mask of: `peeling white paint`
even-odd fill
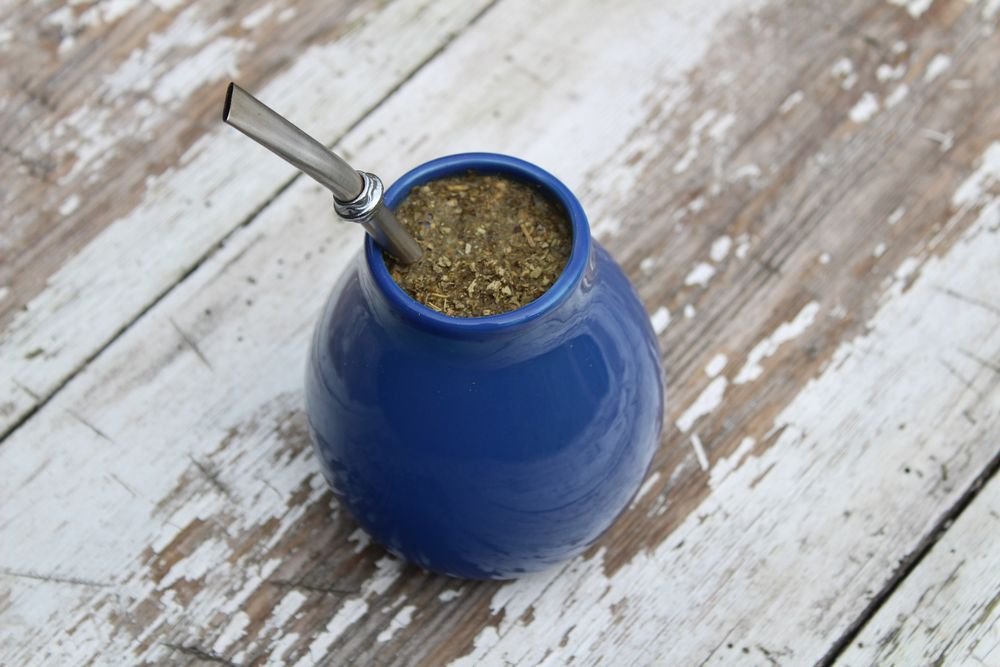
[[[721,143],[734,125],[736,121],[736,116],[731,113],[727,113],[718,119],[711,127],[708,132],[709,136],[717,143]]]
[[[929,521],[963,494],[964,485],[947,488],[928,476],[886,475],[885,460],[921,462],[929,470],[945,459],[955,479],[972,480],[993,452],[974,445],[983,428],[997,427],[1000,404],[994,391],[985,406],[960,381],[941,374],[937,357],[926,354],[927,345],[960,346],[994,359],[1000,351],[995,315],[942,294],[942,285],[981,299],[987,292],[981,271],[996,279],[1000,238],[977,222],[945,258],[931,258],[911,291],[882,304],[871,324],[871,333],[841,345],[834,356],[842,360],[807,385],[775,419],[775,441],[757,457],[752,455],[754,444],[742,441],[734,462],[716,474],[713,493],[658,545],[638,553],[607,576],[603,549],[590,558],[580,557],[553,573],[543,573],[506,585],[494,595],[493,614],[504,612],[498,627],[488,626],[476,638],[474,651],[455,665],[566,663],[589,665],[643,662],[682,664],[714,657],[726,663],[725,635],[738,626],[733,648],[763,646],[788,629],[789,618],[805,619],[811,631],[791,633],[781,644],[785,661],[812,663],[824,657],[830,636],[841,636],[864,607],[873,566],[880,576],[891,577],[897,562],[919,545]],[[537,621],[526,625],[517,620],[530,605]],[[848,453],[829,442],[854,442]],[[969,406],[977,426],[959,413]],[[915,439],[941,432],[952,434],[947,438]],[[678,609],[700,609],[698,614],[677,614]],[[977,373],[971,359],[964,368]],[[944,397],[962,401],[958,408]],[[858,552],[872,555],[858,561]]]
[[[878,112],[880,107],[877,96],[866,90],[849,112],[849,117],[853,122],[858,124],[865,123]]]
[[[639,268],[644,274],[648,274],[652,273],[655,268],[656,260],[654,257],[646,257],[640,261]]]
[[[678,417],[676,424],[679,430],[684,433],[688,432],[697,420],[715,410],[721,403],[728,384],[727,377],[722,376],[714,378],[687,409]]]
[[[368,612],[370,599],[385,592],[399,577],[403,568],[400,560],[387,556],[376,561],[376,571],[363,585],[358,595],[344,602],[320,634],[315,637],[309,647],[308,652],[296,663],[297,667],[308,667],[323,659],[334,642],[348,629]]]
[[[933,0],[888,0],[890,4],[905,8],[909,15],[914,19],[918,19],[933,4]]]
[[[818,302],[813,301],[806,304],[793,319],[778,326],[772,334],[761,341],[751,350],[743,367],[737,375],[733,382],[738,385],[758,379],[763,373],[762,361],[771,356],[785,343],[795,339],[807,330],[814,320],[821,307]]]
[[[716,118],[718,114],[717,110],[713,109],[709,109],[692,123],[686,151],[674,166],[673,171],[674,174],[680,174],[686,171],[698,156],[701,143],[701,135],[705,130]]]
[[[371,543],[371,539],[367,532],[360,527],[358,527],[347,538],[349,542],[355,542],[354,553],[359,553],[365,549]]]
[[[306,595],[296,590],[292,590],[285,595],[272,610],[270,615],[266,623],[269,627],[279,630],[287,626],[287,625],[296,613],[308,599]]]
[[[722,353],[718,353],[712,357],[704,369],[705,374],[710,378],[714,378],[716,376],[724,369],[728,362],[728,359],[726,355]]]
[[[890,213],[886,220],[887,224],[891,226],[896,224],[902,219],[906,212],[906,208],[902,206],[899,206]]]
[[[908,257],[901,262],[894,273],[895,280],[899,282],[904,282],[913,275],[920,264],[920,260],[916,257]]]
[[[946,152],[952,148],[954,144],[954,134],[952,131],[942,132],[929,128],[923,128],[920,133],[922,137],[939,144],[939,151]]]
[[[753,179],[758,177],[763,173],[757,164],[750,163],[750,164],[743,165],[735,169],[730,176],[730,181],[736,181],[744,179]]]
[[[779,113],[786,114],[800,104],[804,98],[804,94],[802,90],[797,90],[789,94],[779,106]]]
[[[382,643],[389,641],[396,633],[405,628],[411,623],[416,607],[413,605],[408,605],[400,609],[397,613],[390,621],[387,628],[378,634],[376,641]]]
[[[977,168],[956,190],[951,200],[954,207],[959,208],[970,206],[983,200],[988,189],[1000,181],[1000,141],[994,141],[985,151]]]
[[[691,304],[686,304],[683,310],[683,314],[686,319],[691,319],[696,316],[696,311],[695,307]]]
[[[60,205],[57,212],[64,217],[72,214],[78,207],[81,201],[79,195],[74,193],[64,200]]]
[[[879,82],[885,82],[899,79],[903,77],[907,70],[906,66],[903,62],[894,66],[884,63],[876,67],[876,77]]]
[[[712,468],[709,479],[709,483],[712,488],[717,487],[724,479],[741,465],[743,461],[756,444],[756,440],[749,436],[742,439],[736,450],[729,456],[718,460]]]
[[[710,467],[710,464],[703,445],[698,435],[696,434],[691,434],[690,441],[698,463],[700,467],[703,471],[708,471]]]
[[[274,5],[271,3],[267,3],[245,16],[239,26],[245,30],[254,30],[263,24],[274,12]]]
[[[698,262],[685,278],[684,284],[688,286],[697,285],[703,287],[707,285],[710,280],[715,274],[716,270],[711,264],[704,262]]]
[[[250,622],[250,617],[242,610],[237,612],[231,617],[230,621],[217,639],[212,648],[215,653],[220,654],[224,652],[237,641],[243,637]]]
[[[713,262],[721,262],[728,254],[732,246],[732,239],[728,236],[724,235],[717,238],[713,243],[710,250],[710,256]]]
[[[657,335],[663,334],[670,322],[670,313],[666,307],[660,306],[653,314],[650,319],[652,327]]]
[[[985,0],[980,16],[985,21],[990,21],[995,18],[1000,11],[1000,0]]]
[[[629,507],[635,507],[643,497],[645,497],[661,478],[661,473],[658,471],[654,471],[648,476],[640,487]]]
[[[741,260],[745,259],[748,254],[750,246],[750,237],[746,234],[742,234],[736,238],[736,242],[737,246],[735,252],[736,257]]]
[[[934,56],[927,66],[923,79],[925,83],[932,81],[940,75],[951,66],[952,59],[948,54],[940,53]]]
[[[904,99],[905,99],[909,92],[909,87],[906,83],[901,83],[892,90],[886,97],[884,102],[887,109],[891,109],[900,103]]]
[[[831,262],[831,255],[825,251],[818,256],[818,260],[820,264],[827,265]]]
[[[438,600],[445,603],[449,602],[455,599],[461,595],[461,591],[457,589],[447,589],[438,594]]]
[[[879,242],[874,248],[872,253],[874,258],[878,258],[883,256],[886,251],[886,244],[883,242]]]
[[[840,80],[842,89],[847,90],[851,89],[856,84],[857,78],[852,61],[846,57],[842,57],[834,63],[831,69],[831,75]]]

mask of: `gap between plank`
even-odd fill
[[[175,289],[185,281],[232,238],[240,230],[247,227],[266,209],[292,186],[303,175],[297,171],[289,180],[284,183],[247,216],[193,262],[187,270],[112,334],[109,339],[79,364],[41,400],[0,434],[0,447],[99,356],[112,346],[131,327],[160,303]],[[462,34],[477,23],[502,0],[492,0],[471,18],[461,30],[453,31],[429,54],[393,86],[374,104],[359,116],[327,146],[331,148],[339,143],[365,120],[379,109],[416,75],[439,56]]]
[[[869,603],[849,627],[816,664],[823,667],[830,667],[855,640],[861,631],[923,560],[934,546],[944,535],[961,514],[975,499],[1000,468],[1000,452],[997,452],[987,466],[973,481],[956,502],[938,521],[933,528],[904,560],[885,586]]]

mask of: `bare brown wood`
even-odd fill
[[[399,563],[365,538],[335,504],[311,459],[296,374],[280,370],[302,359],[287,348],[304,340],[321,297],[284,286],[293,274],[311,285],[330,283],[357,244],[311,219],[321,197],[301,183],[286,191],[178,288],[0,447],[31,453],[30,442],[73,433],[95,451],[137,447],[141,405],[162,416],[178,412],[175,438],[193,454],[170,464],[162,476],[176,481],[162,493],[128,485],[126,463],[107,471],[107,485],[118,485],[121,502],[154,504],[150,543],[113,581],[87,578],[88,569],[45,571],[9,567],[0,573],[0,618],[22,596],[54,595],[75,613],[69,636],[92,636],[87,624],[109,629],[110,637],[77,653],[97,664],[111,661],[107,646],[122,646],[151,663],[445,664],[462,658],[503,665],[509,656],[485,643],[537,627],[535,638],[557,662],[593,662],[615,645],[638,662],[664,656],[672,626],[635,635],[630,596],[612,606],[609,634],[574,635],[585,614],[544,607],[546,592],[565,587],[585,598],[587,582],[605,582],[665,545],[697,562],[723,543],[672,541],[684,526],[710,521],[719,467],[738,466],[742,443],[752,437],[754,456],[763,457],[798,427],[776,419],[816,381],[846,362],[836,351],[866,334],[887,302],[904,298],[926,265],[949,255],[971,229],[997,234],[983,213],[1000,195],[995,177],[977,177],[1000,138],[1000,53],[996,18],[983,4],[938,0],[923,12],[872,0],[844,3],[794,3],[732,14],[712,40],[712,46],[682,80],[666,80],[644,102],[643,115],[607,165],[594,164],[573,186],[591,215],[596,235],[626,267],[659,328],[669,386],[668,426],[647,487],[632,507],[585,557],[538,579],[537,601],[522,606],[501,604],[516,586],[450,580]],[[985,472],[995,469],[1000,360],[971,349],[935,348],[942,380],[963,385],[945,395],[967,426],[958,438],[887,414],[878,427],[913,437],[912,459],[882,462],[881,483],[938,505],[910,523],[870,500],[843,498],[842,540],[860,545],[795,594],[812,601],[815,616],[788,618],[788,635],[758,641],[749,613],[719,596],[675,613],[678,626],[728,604],[734,611],[717,636],[689,640],[691,663],[804,664],[837,659],[839,642],[876,614],[879,593],[894,584],[901,563],[921,555],[938,523]],[[347,140],[348,149],[376,151],[389,140],[401,162],[417,163],[442,146],[419,132],[380,140],[421,93],[403,91]],[[183,375],[222,387],[272,384],[239,400],[205,391],[198,401],[174,395]],[[53,468],[72,464],[24,455],[15,484],[27,498]],[[877,439],[855,442],[848,424],[821,450],[851,456],[878,449]],[[1000,313],[1000,304],[941,285],[940,294],[979,314]],[[767,503],[752,491],[770,485],[785,464],[777,461],[758,471],[744,503]],[[750,579],[776,555],[761,548],[760,562],[733,565],[733,579]],[[796,320],[806,324],[766,351],[759,345]],[[463,64],[444,60],[433,74],[471,78]],[[720,376],[724,391],[711,409],[695,409]],[[927,461],[920,447],[944,441],[945,460]],[[53,635],[32,626],[19,651]],[[696,435],[711,471],[703,470],[691,442]],[[245,359],[253,355],[267,368],[245,370]],[[892,342],[863,341],[874,350],[886,350]],[[776,545],[786,555],[810,545]],[[637,580],[635,588],[653,588],[663,581]],[[970,181],[981,196],[963,200]],[[722,354],[725,372],[708,372]],[[587,57],[565,45],[567,59]],[[869,531],[885,535],[871,547]]]

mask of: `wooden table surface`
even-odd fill
[[[161,664],[692,665],[1000,665],[1000,213],[1000,0],[845,0],[841,2],[423,0],[42,2],[0,7],[0,663],[7,665]],[[231,77],[365,169],[392,181],[411,166],[447,153],[486,149],[525,157],[555,173],[580,196],[597,237],[632,277],[660,338],[668,380],[667,421],[654,466],[631,507],[593,548],[559,568],[509,583],[460,581],[421,572],[372,545],[327,491],[312,453],[302,410],[307,340],[329,288],[360,246],[360,228],[335,221],[327,193],[219,121],[225,85]]]

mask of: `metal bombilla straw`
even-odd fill
[[[223,120],[311,177],[333,193],[335,211],[343,220],[360,223],[379,245],[403,264],[415,263],[422,255],[422,250],[383,202],[383,184],[376,175],[355,170],[337,155],[234,83],[230,83],[226,93]]]

